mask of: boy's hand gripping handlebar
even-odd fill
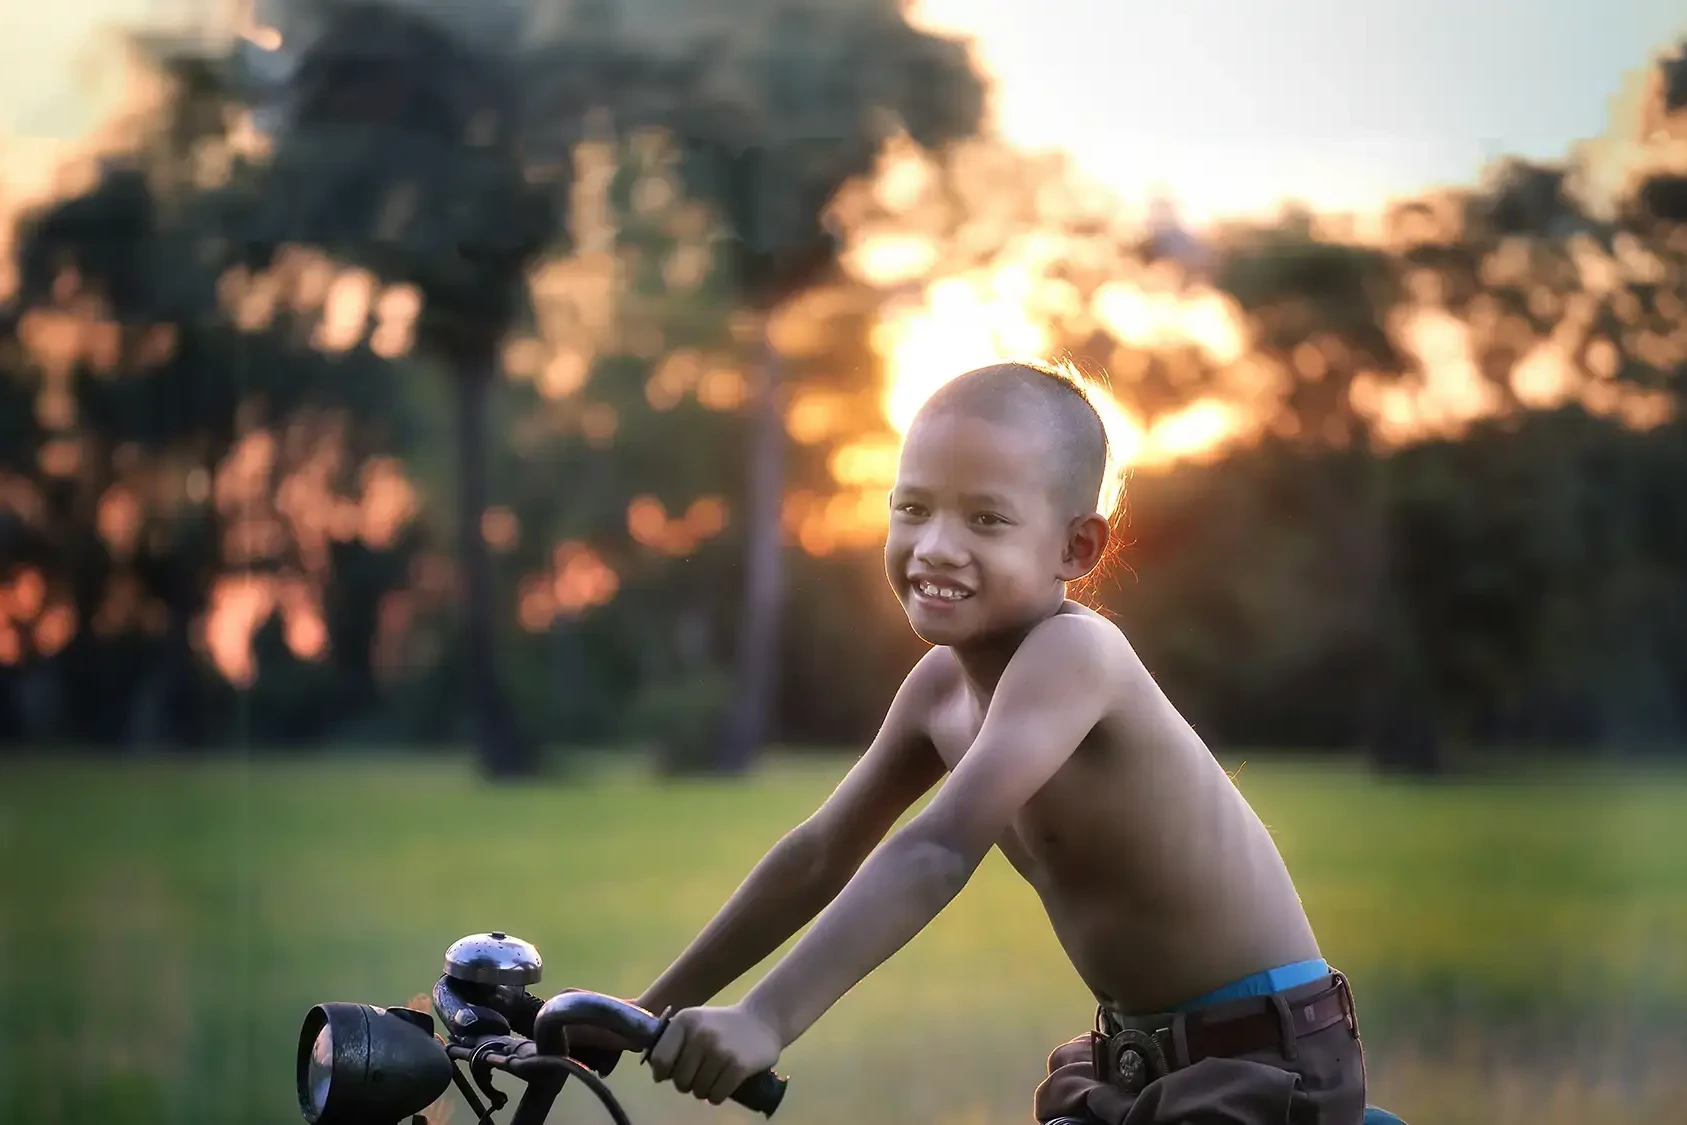
[[[545,1003],[535,1018],[532,1038],[540,1055],[564,1055],[568,1054],[566,1028],[572,1025],[586,1025],[610,1031],[641,1047],[646,1058],[670,1022],[631,1003],[593,992],[567,991],[555,996]],[[731,1095],[732,1100],[756,1112],[772,1116],[784,1095],[788,1080],[769,1070],[750,1078]]]

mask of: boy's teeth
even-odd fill
[[[966,592],[952,588],[941,588],[929,583],[922,583],[920,589],[923,594],[948,600],[958,600],[967,596]]]

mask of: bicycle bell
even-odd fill
[[[534,945],[501,931],[468,935],[453,943],[445,953],[444,973],[455,980],[484,985],[509,985],[522,986],[538,982],[542,974],[542,958]]]

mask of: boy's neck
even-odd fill
[[[1007,665],[1030,631],[1043,621],[1063,611],[1066,605],[1064,594],[1051,608],[1030,621],[990,635],[971,644],[951,646],[951,650],[970,689],[982,700],[988,700],[992,695]]]

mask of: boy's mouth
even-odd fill
[[[915,593],[927,599],[950,603],[962,601],[972,596],[973,590],[951,580],[934,578],[926,576],[915,576],[911,578],[911,586]]]

